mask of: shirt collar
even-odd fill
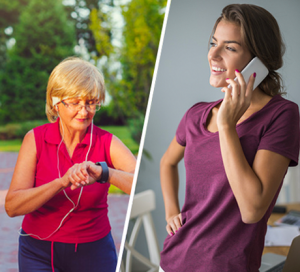
[[[59,125],[59,117],[55,123],[50,123],[46,131],[45,136],[45,140],[47,143],[54,144],[60,144],[62,138],[60,134]],[[90,143],[91,129],[91,124],[88,128],[88,130],[83,140],[80,144],[87,145],[91,144]],[[95,141],[95,137],[93,137],[93,140],[92,145],[94,145]],[[94,130],[94,127],[93,128]],[[94,132],[93,133],[94,135]]]

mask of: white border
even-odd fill
[[[171,3],[171,0],[168,0],[167,3],[166,10],[163,23],[157,56],[153,75],[148,102],[142,133],[139,149],[135,171],[133,181],[131,192],[129,200],[127,212],[123,230],[117,265],[116,272],[120,271],[120,268],[123,255],[125,241],[127,233],[130,216],[132,205],[134,195],[136,186],[139,169],[142,155],[147,127],[153,95],[159,64],[164,39],[165,31],[167,24],[168,17]]]

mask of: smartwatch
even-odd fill
[[[98,182],[102,184],[107,183],[108,181],[109,174],[109,170],[106,162],[96,162],[95,165],[100,165],[102,168],[102,174],[100,179],[96,180]]]

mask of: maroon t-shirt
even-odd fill
[[[182,209],[183,227],[173,236],[168,236],[165,241],[163,250],[161,254],[161,267],[166,272],[198,271],[209,272],[231,272],[235,271],[244,272],[258,272],[260,265],[268,219],[274,206],[280,189],[276,194],[269,208],[263,218],[255,224],[247,224],[243,223],[237,203],[228,181],[222,161],[218,132],[212,133],[205,128],[208,115],[214,106],[221,102],[220,100],[212,103],[198,103],[188,110],[182,119],[176,133],[177,142],[185,148],[184,159],[186,170],[186,187],[185,202]],[[277,95],[270,100],[261,110],[255,113],[236,127],[245,156],[251,167],[258,149],[263,149],[272,151],[291,159],[290,167],[298,165],[299,145],[299,110],[296,104]]]

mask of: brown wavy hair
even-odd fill
[[[222,20],[233,23],[240,26],[241,34],[245,44],[253,57],[258,57],[269,70],[269,74],[258,87],[264,92],[269,95],[272,96],[279,94],[284,94],[283,82],[280,74],[275,71],[283,66],[283,56],[285,51],[285,47],[277,21],[270,12],[259,6],[247,4],[232,4],[225,7],[222,11],[221,16],[217,19],[212,32],[212,36],[215,31],[219,22]]]

